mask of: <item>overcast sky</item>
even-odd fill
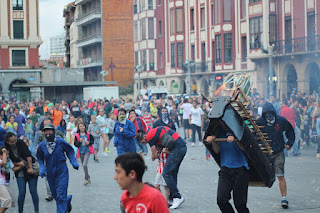
[[[40,34],[44,42],[40,47],[40,55],[41,59],[45,59],[49,58],[50,54],[50,37],[53,37],[58,35],[65,34],[64,27],[64,22],[63,13],[64,5],[66,5],[71,2],[73,1],[71,0],[40,0],[39,8],[40,10]]]

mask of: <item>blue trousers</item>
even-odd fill
[[[24,178],[25,177],[18,177],[16,178],[19,192],[18,199],[18,205],[19,213],[23,213],[23,208],[25,199],[26,189],[26,185],[27,181],[29,185],[29,190],[31,195],[34,207],[34,211],[37,212],[39,211],[39,199],[37,191],[37,187],[38,177],[32,178],[26,181]]]

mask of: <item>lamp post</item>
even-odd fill
[[[141,88],[140,77],[140,72],[144,70],[144,66],[142,65],[137,65],[136,64],[135,69],[138,73],[138,97],[140,97]]]
[[[274,96],[273,91],[273,55],[274,45],[270,45],[272,46],[268,46],[269,62],[269,100],[273,94]]]
[[[187,67],[188,71],[188,78],[189,92],[188,91],[189,95],[189,98],[191,98],[192,91],[191,78],[191,68],[195,66],[195,62],[193,60],[189,59],[187,61],[182,64],[186,67]]]

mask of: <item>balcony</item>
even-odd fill
[[[196,62],[194,67],[192,68],[191,69],[191,73],[202,74],[200,73],[214,72],[215,70],[215,66],[214,61],[207,61],[203,62]],[[188,73],[188,71],[187,67],[184,66],[183,69],[184,73]]]
[[[92,0],[76,0],[75,3],[75,5],[79,5],[84,4],[91,1]]]
[[[302,37],[298,38],[283,40],[275,41],[273,44],[275,45],[274,50],[274,55],[297,54],[307,53],[320,51],[320,35],[316,35],[314,36]]]
[[[91,35],[89,36],[83,37],[77,41],[77,47],[79,48],[91,45],[98,43],[101,43],[102,41],[102,36],[99,34],[93,34],[95,35]]]
[[[102,63],[102,58],[85,58],[81,60],[79,60],[77,64],[79,68],[86,68],[91,67],[100,66],[104,65]]]
[[[101,8],[95,8],[90,11],[86,13],[80,15],[79,18],[76,19],[77,23],[78,26],[87,25],[97,20],[101,20],[102,17],[101,12]]]

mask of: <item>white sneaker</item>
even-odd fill
[[[316,156],[318,158],[320,158],[320,153],[317,153]]]
[[[185,200],[182,196],[181,198],[173,198],[173,203],[171,207],[169,208],[171,209],[175,209],[179,207]]]
[[[199,146],[202,146],[204,144],[201,142],[199,142]]]
[[[195,143],[193,141],[191,144],[191,147],[194,147],[195,145]]]
[[[103,156],[107,157],[109,155],[105,152],[101,153],[103,154]]]

